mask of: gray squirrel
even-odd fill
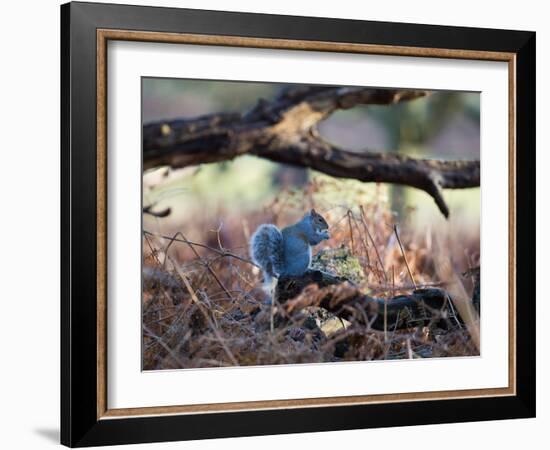
[[[288,276],[301,276],[307,271],[311,263],[311,253],[312,247],[329,238],[328,225],[324,218],[312,208],[300,221],[281,230],[272,224],[263,224],[258,227],[252,236],[250,243],[250,254],[253,260],[262,270],[264,277],[264,285],[267,287],[271,286],[273,277]]]

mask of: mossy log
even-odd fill
[[[275,300],[289,313],[293,311],[311,306],[318,306],[343,319],[354,322],[360,322],[375,330],[396,330],[424,326],[434,326],[445,329],[460,326],[461,322],[446,291],[439,288],[429,288],[417,289],[406,295],[400,295],[387,299],[375,297],[363,294],[357,286],[345,278],[317,270],[311,270],[299,277],[281,277],[278,281],[275,291]]]

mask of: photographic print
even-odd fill
[[[72,447],[359,429],[534,417],[535,411],[535,237],[535,84],[536,36],[534,32],[169,8],[83,3],[61,6],[61,443]]]
[[[142,370],[154,370],[311,363],[333,363],[480,356],[480,93],[414,89],[157,78],[143,77],[142,82],[142,150],[143,172],[142,197]]]

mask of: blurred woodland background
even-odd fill
[[[418,189],[385,183],[366,183],[352,179],[336,178],[308,168],[283,164],[251,155],[242,155],[230,160],[177,168],[155,167],[143,171],[143,206],[158,213],[144,215],[143,368],[151,369],[245,365],[477,355],[479,351],[479,319],[456,311],[466,307],[469,312],[476,282],[472,269],[479,266],[480,214],[480,188],[444,189],[444,196],[451,215],[446,220],[430,196]],[[319,309],[324,293],[311,290],[304,309],[276,307],[281,316],[276,334],[268,332],[265,293],[261,289],[261,273],[248,260],[248,239],[260,223],[274,223],[282,228],[300,219],[313,206],[330,224],[331,239],[315,248],[317,267],[350,279],[362,294],[387,299],[425,287],[444,287],[469,305],[451,305],[451,316],[464,316],[450,327],[433,326],[440,317],[415,326],[385,326],[377,330],[351,316],[344,319]],[[337,111],[318,124],[317,131],[325,140],[352,151],[398,152],[412,157],[448,160],[480,160],[480,97],[478,93],[432,92],[422,98],[385,105],[358,105],[350,109]],[[263,83],[144,78],[142,88],[143,124],[167,122],[226,112],[247,113],[262,99],[271,101],[284,85]]]

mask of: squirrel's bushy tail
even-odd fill
[[[271,287],[272,278],[279,275],[283,264],[283,237],[281,231],[275,225],[269,224],[261,224],[251,237],[250,246],[250,254],[253,260],[262,270],[264,278],[264,284]]]

